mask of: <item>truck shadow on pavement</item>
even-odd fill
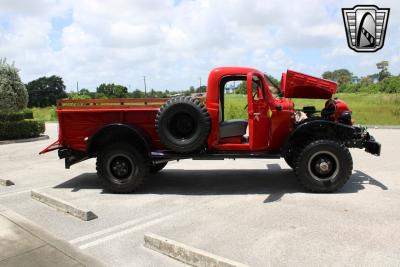
[[[268,169],[252,169],[230,170],[223,169],[211,170],[195,170],[173,169],[166,169],[149,177],[145,183],[138,191],[132,194],[191,195],[234,195],[257,194],[264,194],[269,196],[264,200],[265,203],[279,201],[285,194],[292,193],[306,193],[305,189],[302,188],[298,182],[294,173],[291,169],[282,169],[277,166],[269,166],[279,164],[268,164]],[[366,186],[376,186],[384,190],[388,189],[384,184],[361,171],[355,170],[350,179],[343,188],[335,194],[348,193],[355,193],[366,188]],[[71,189],[71,193],[86,189],[102,189],[102,184],[98,178],[96,173],[84,173],[60,184],[54,187]],[[108,191],[102,190],[101,194],[108,194]]]

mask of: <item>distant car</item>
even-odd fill
[[[222,67],[211,70],[209,77],[205,102],[194,97],[180,96],[167,99],[105,99],[83,100],[60,100],[57,105],[59,124],[59,137],[57,141],[42,151],[41,154],[58,148],[59,158],[64,158],[66,168],[85,159],[96,157],[98,175],[109,190],[118,193],[127,193],[136,190],[144,181],[147,176],[164,168],[168,161],[183,159],[199,159],[208,160],[230,158],[255,158],[276,159],[283,157],[294,170],[302,185],[307,189],[314,192],[332,192],[342,187],[350,177],[353,165],[349,147],[365,148],[366,152],[379,156],[381,147],[363,127],[354,126],[350,109],[343,101],[331,98],[336,91],[336,83],[289,70],[283,74],[280,89],[267,76],[254,68],[236,67]],[[225,84],[232,81],[241,81],[247,84],[247,103],[248,119],[225,120]],[[291,98],[327,99],[324,109],[320,113],[312,106],[304,107],[301,111],[295,109]],[[301,112],[303,116],[297,116]]]

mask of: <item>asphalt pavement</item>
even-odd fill
[[[48,122],[46,134],[50,136],[50,140],[4,145],[0,145],[0,179],[10,179],[15,185],[0,188],[0,204],[32,221],[56,237],[68,242],[77,249],[110,266],[183,266],[183,264],[144,247],[143,234],[150,232],[250,266],[333,266],[400,266],[400,176],[399,171],[400,129],[371,129],[370,131],[382,145],[382,157],[376,157],[357,149],[351,149],[355,168],[351,179],[339,192],[332,194],[314,194],[306,192],[297,182],[292,171],[283,160],[242,159],[238,160],[197,161],[187,160],[169,163],[163,171],[151,177],[138,193],[125,195],[115,195],[103,190],[95,172],[94,160],[89,160],[73,166],[67,171],[55,152],[39,156],[38,152],[57,138],[57,124]],[[89,221],[82,221],[30,198],[32,188],[94,212],[99,218]]]

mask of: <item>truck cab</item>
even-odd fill
[[[280,147],[288,133],[293,130],[293,104],[291,101],[272,94],[270,87],[273,86],[264,73],[252,68],[226,67],[213,69],[209,76],[206,100],[206,105],[212,121],[215,127],[212,127],[208,140],[208,147],[212,150],[235,151],[278,151]],[[243,110],[247,111],[248,116],[247,119],[226,119],[226,114],[225,110],[228,106],[227,104],[225,91],[226,85],[231,82],[245,82],[247,91],[247,104],[243,104]],[[285,127],[277,127],[281,124],[285,125]]]

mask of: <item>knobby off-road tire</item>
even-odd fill
[[[291,153],[292,154],[286,154],[284,157],[285,162],[293,169],[294,169],[294,157],[292,156],[295,156]]]
[[[141,152],[131,145],[126,143],[118,143],[120,144],[111,145],[102,150],[97,157],[97,164],[96,162],[98,176],[109,191],[116,193],[130,193],[138,189],[143,183],[149,172],[149,164]]]
[[[291,147],[289,151],[283,156],[286,163],[294,170],[295,170],[296,164],[297,158],[298,160],[299,155],[304,148],[307,144],[312,142],[312,139],[306,139],[304,140],[295,142],[291,144]]]
[[[151,164],[149,168],[149,172],[152,173],[156,173],[160,171],[166,166],[168,162],[163,162],[159,163]]]
[[[208,112],[205,106],[197,99],[190,97],[181,96],[170,99],[162,106],[157,114],[155,122],[156,128],[161,142],[169,149],[176,152],[185,153],[196,152],[206,145],[211,126],[211,120]]]
[[[309,191],[322,193],[333,192],[341,188],[348,180],[352,173],[353,163],[351,155],[347,147],[337,141],[331,140],[315,140],[308,144],[300,153],[296,161],[295,170],[296,175],[300,183]]]

